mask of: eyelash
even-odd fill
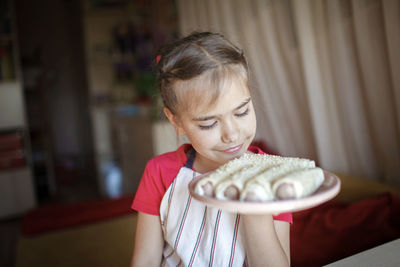
[[[204,125],[206,126],[201,125],[199,126],[201,130],[207,130],[212,128],[216,126],[217,122],[215,121],[213,124],[209,125]]]
[[[247,108],[244,112],[238,114],[234,114],[236,115],[234,116],[241,117],[248,115],[249,111],[249,108]]]
[[[200,125],[200,127],[199,125],[200,129],[205,130],[211,129],[216,126],[217,122],[216,120],[213,124],[209,125],[204,125],[206,126]],[[249,111],[249,108],[247,108],[244,112],[237,114],[234,115],[237,117],[242,117],[248,115]]]

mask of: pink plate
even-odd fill
[[[199,201],[204,203],[209,206],[236,213],[249,214],[256,214],[271,213],[276,214],[284,212],[293,212],[308,209],[314,207],[334,198],[339,192],[341,183],[339,178],[331,172],[324,171],[325,178],[324,181],[318,189],[311,195],[303,198],[292,200],[280,200],[263,202],[228,201],[199,195],[194,192],[194,190],[196,183],[208,174],[204,174],[196,177],[189,183],[189,191],[192,197]]]

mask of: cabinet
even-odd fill
[[[0,0],[0,5],[0,194],[1,198],[0,205],[0,218],[12,216],[20,214],[35,206],[36,204],[30,164],[29,140],[25,115],[22,85],[20,79],[20,75],[18,70],[16,38],[13,28],[13,11],[9,1]]]

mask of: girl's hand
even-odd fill
[[[290,266],[290,224],[282,221],[274,221],[271,214],[261,215],[249,215],[246,214],[242,215],[245,237],[245,241],[248,263],[249,266]]]

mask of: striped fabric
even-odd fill
[[[189,168],[183,166],[163,197],[160,208],[160,215],[165,242],[162,266],[243,266],[245,257],[244,246],[242,240],[240,219],[239,215],[222,211],[214,208],[208,207],[194,199],[190,195],[188,189],[188,184],[197,174]]]

